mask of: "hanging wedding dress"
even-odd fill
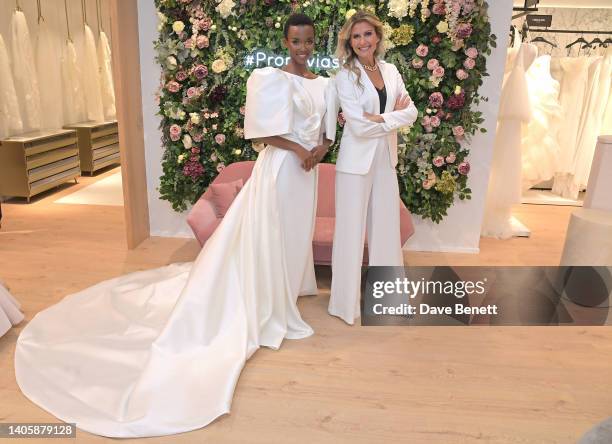
[[[39,31],[36,48],[38,80],[40,90],[41,112],[41,129],[55,129],[62,128],[64,121],[62,104],[63,100],[61,74],[59,42],[58,42],[56,33],[52,33],[44,18],[39,23]]]
[[[114,88],[111,63],[111,51],[109,42],[105,32],[101,30],[99,37],[97,50],[98,62],[100,67],[101,89],[101,94],[103,106],[104,118],[107,120],[115,119],[116,115],[115,100]]]
[[[612,135],[612,85],[611,87],[606,108],[604,114],[601,131],[600,130],[601,135]]]
[[[0,281],[0,337],[4,335],[11,327],[20,323],[24,317],[20,310],[20,304],[8,291]]]
[[[574,163],[573,188],[575,190],[580,190],[585,188],[587,184],[590,172],[598,137],[602,126],[605,109],[610,92],[610,83],[612,75],[612,48],[608,48],[606,54],[602,59],[598,61],[597,75],[594,77],[590,94],[584,113],[583,125],[578,140],[577,151]]]
[[[588,89],[589,69],[592,60],[584,57],[567,57],[561,59],[561,66],[563,70],[563,80],[561,85],[560,100],[564,115],[564,122],[559,132],[560,154],[558,165],[558,171],[555,175],[553,185],[552,192],[567,198],[575,199],[578,195],[578,191],[572,186],[574,160],[576,155],[577,142],[581,118]]]
[[[560,153],[560,148],[558,140],[558,133],[563,117],[563,111],[558,100],[560,86],[558,82],[552,78],[550,69],[551,55],[544,55],[537,58],[526,73],[526,77],[532,114],[531,119],[523,130],[522,147],[522,190],[524,191],[541,182],[552,178],[558,167],[558,160]]]
[[[11,69],[9,55],[2,36],[0,34],[0,140],[15,134],[20,134],[23,130],[23,126]]]
[[[72,40],[68,39],[63,49],[62,56],[62,89],[64,98],[63,103],[63,107],[65,124],[69,124],[81,122],[87,120],[86,115],[83,89],[81,85],[81,73],[78,62],[76,49]]]
[[[13,66],[14,79],[17,95],[21,102],[20,105],[24,132],[36,130],[40,128],[41,120],[40,97],[35,62],[30,35],[25,15],[22,11],[14,11],[11,22]]]
[[[296,305],[297,294],[313,276],[312,241],[316,203],[316,171],[304,172],[296,155],[268,145],[259,155],[250,177],[229,209],[223,220],[193,263],[177,264],[112,279],[67,297],[59,303],[37,314],[24,329],[17,342],[15,362],[17,383],[27,397],[62,420],[75,423],[83,430],[110,437],[139,437],[174,434],[202,427],[229,411],[235,387],[245,361],[261,346],[278,348],[284,338],[297,339],[312,335],[312,330],[301,318]],[[281,135],[309,149],[320,143],[322,133],[335,134],[336,114],[326,112],[326,100],[333,103],[327,78],[305,79],[271,67],[253,71],[247,85],[245,132],[247,138]]]
[[[515,58],[515,62],[502,88],[495,141],[483,223],[481,230],[482,236],[495,237],[503,239],[512,237],[512,206],[521,202],[521,153],[522,125],[528,123],[531,118],[531,111],[525,72],[533,62],[537,54],[537,49],[535,45],[521,44]]]
[[[87,23],[84,27],[84,52],[85,58],[83,66],[83,88],[87,93],[84,95],[85,99],[87,120],[96,121],[104,121],[104,110],[102,100],[102,94],[100,74],[94,35]]]

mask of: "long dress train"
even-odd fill
[[[316,171],[304,172],[288,151],[269,146],[259,154],[251,176],[234,201],[223,220],[193,263],[177,264],[115,278],[67,297],[57,304],[37,314],[24,329],[17,342],[15,362],[17,382],[24,394],[34,402],[64,421],[74,422],[83,430],[110,437],[136,437],[165,435],[192,430],[206,425],[222,414],[229,412],[235,386],[245,361],[262,345],[278,349],[284,338],[297,339],[312,335],[312,329],[302,320],[295,302],[298,294],[312,273],[311,243],[316,201]],[[283,135],[311,148],[320,142],[324,120],[327,134],[335,133],[335,119],[325,118],[327,82],[324,78],[309,80],[287,74],[273,67],[254,71],[247,85],[246,136]],[[301,218],[295,226],[285,226],[292,212]]]

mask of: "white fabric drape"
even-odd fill
[[[111,61],[111,51],[108,38],[105,32],[101,30],[99,37],[97,49],[98,61],[100,69],[101,93],[104,116],[106,120],[113,120],[116,116],[115,97]]]
[[[550,55],[544,55],[537,58],[527,71],[526,77],[532,114],[530,121],[523,129],[522,148],[522,192],[541,182],[552,178],[557,170],[560,154],[560,148],[558,138],[558,132],[563,121],[563,110],[558,100],[560,85],[551,75],[550,66],[551,59]]]
[[[5,45],[2,35],[0,35],[0,140],[12,135],[20,133],[24,130],[12,74],[8,50]]]
[[[88,25],[84,26],[84,50],[85,60],[84,58],[82,77],[83,81],[82,83],[85,93],[86,114],[88,120],[97,121],[104,121],[104,112],[102,98],[100,74],[95,39],[92,31]]]
[[[11,22],[12,45],[13,67],[14,79],[17,95],[20,101],[21,114],[23,123],[23,128],[25,132],[36,130],[40,129],[41,121],[41,113],[40,96],[34,54],[31,42],[31,39],[25,15],[22,11],[14,11]]]
[[[3,336],[11,327],[20,323],[24,317],[20,310],[20,304],[9,292],[0,281],[0,336]]]
[[[59,44],[56,33],[51,31],[45,20],[41,20],[39,24],[39,32],[37,40],[36,53],[38,80],[40,90],[41,112],[41,129],[55,129],[60,128],[64,125],[63,108],[62,80],[61,73]]]
[[[516,56],[509,55],[509,59],[514,57],[515,63],[502,88],[496,135],[484,217],[481,233],[484,236],[495,237],[504,239],[512,236],[511,212],[512,206],[521,202],[521,151],[522,125],[530,121],[531,117],[531,109],[525,72],[533,62],[537,54],[537,48],[533,45],[521,44]]]
[[[83,90],[81,83],[81,74],[76,50],[74,44],[71,40],[67,40],[63,48],[62,57],[62,79],[63,101],[64,118],[65,124],[77,123],[86,120],[86,115]]]

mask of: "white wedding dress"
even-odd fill
[[[0,140],[23,131],[23,126],[17,97],[8,53],[8,49],[5,45],[2,35],[0,35]]]
[[[75,423],[83,430],[110,437],[141,437],[173,434],[203,427],[219,416],[229,412],[234,390],[245,361],[261,346],[278,348],[284,338],[297,339],[309,336],[314,332],[301,318],[296,305],[297,294],[315,288],[311,243],[316,205],[316,171],[305,172],[294,154],[268,145],[259,155],[251,175],[215,232],[193,263],[177,264],[115,278],[70,296],[36,315],[23,330],[17,342],[15,364],[17,383],[27,397],[62,420]],[[255,70],[248,81],[245,132],[247,138],[281,135],[310,148],[320,143],[323,132],[334,137],[336,116],[326,112],[326,101],[333,90],[324,78],[309,80],[272,68]]]
[[[4,335],[10,328],[20,323],[24,317],[20,309],[21,307],[19,303],[9,292],[0,281],[0,337]]]
[[[521,202],[521,152],[522,126],[531,120],[531,109],[525,72],[532,64],[537,54],[537,48],[530,44],[521,44],[515,56],[514,50],[509,53],[507,62],[515,61],[502,87],[492,163],[481,235],[487,237],[493,237],[504,239],[511,237],[513,232],[512,223],[512,206]]]
[[[541,182],[552,178],[554,174],[558,169],[558,161],[560,154],[560,148],[558,138],[559,129],[563,119],[563,110],[558,100],[560,85],[552,76],[550,68],[551,55],[542,55],[536,59],[527,72],[526,77],[532,114],[530,122],[523,128],[522,147],[522,190],[524,191]]]

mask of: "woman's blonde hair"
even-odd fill
[[[357,78],[357,84],[361,86],[360,78],[361,72],[355,64],[356,55],[351,45],[351,37],[353,26],[358,23],[362,22],[366,22],[372,25],[379,39],[374,54],[375,59],[383,56],[384,52],[384,32],[382,22],[373,14],[365,10],[359,10],[346,21],[339,33],[338,38],[338,43],[336,51],[336,55],[342,66],[356,74]]]

